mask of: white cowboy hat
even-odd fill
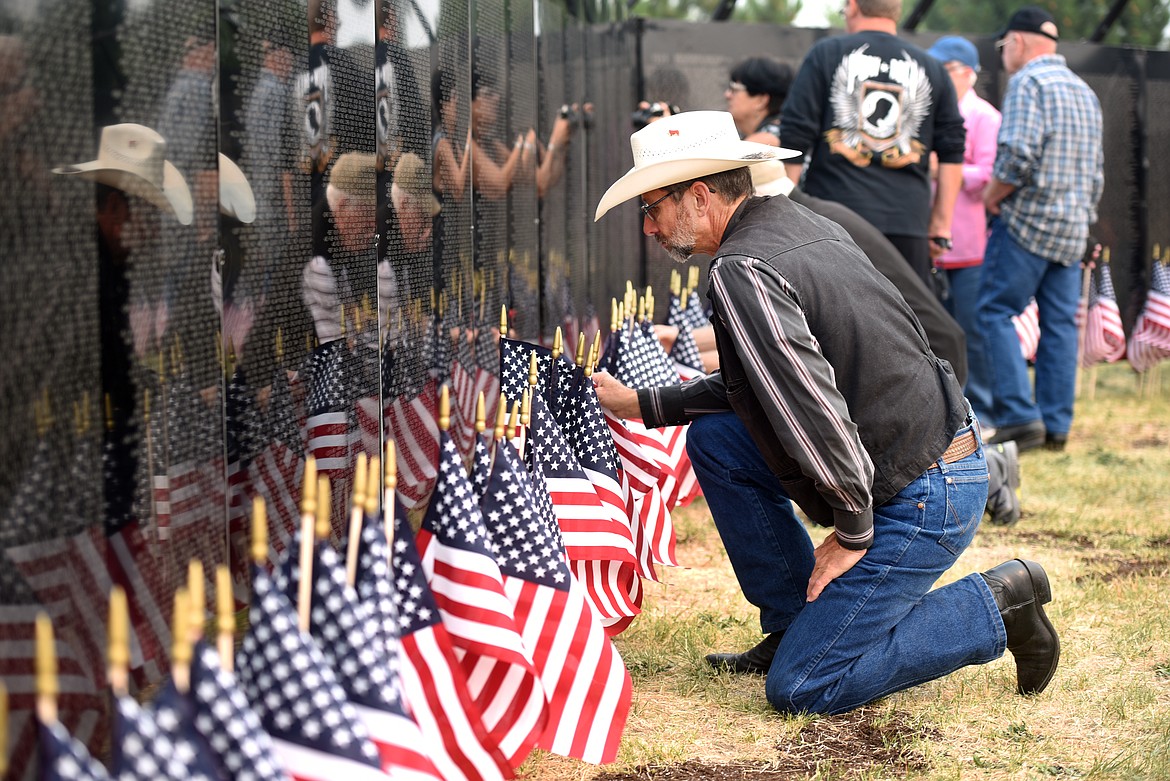
[[[599,202],[595,215],[595,221],[618,204],[652,190],[696,178],[766,161],[798,157],[800,153],[792,150],[741,140],[730,113],[719,111],[693,111],[665,117],[649,124],[632,135],[630,141],[635,165],[608,189]]]
[[[753,187],[757,196],[775,196],[779,195],[788,196],[796,184],[788,177],[783,163],[779,160],[774,160],[751,166],[751,172]]]
[[[245,224],[253,222],[256,216],[256,204],[252,189],[245,175],[235,162],[222,153],[218,153],[219,207],[221,213],[234,218]]]
[[[190,225],[193,215],[192,198],[187,183],[177,168],[165,159],[166,141],[159,133],[145,126],[129,123],[107,126],[102,129],[97,160],[52,169],[55,174],[78,175],[85,179],[102,183],[131,194],[142,197],[162,209],[172,213],[181,224]]]

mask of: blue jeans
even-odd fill
[[[984,335],[993,400],[992,419],[997,427],[1012,426],[1041,420],[1050,434],[1066,435],[1071,426],[1075,396],[1078,333],[1075,320],[1081,280],[1079,264],[1063,266],[1026,251],[1011,237],[1003,220],[994,219],[986,250],[978,306],[978,324]],[[1011,317],[1023,311],[1033,295],[1039,307],[1040,339],[1035,360],[1035,388],[1034,401],[1032,386]]]
[[[966,337],[968,372],[964,393],[977,417],[984,427],[995,425],[992,413],[992,398],[989,370],[984,339],[977,322],[977,308],[982,272],[982,265],[949,269],[946,272],[950,285],[951,295],[943,304],[962,329]]]
[[[938,589],[930,589],[969,544],[979,524],[986,501],[988,472],[981,448],[958,462],[930,468],[892,499],[874,510],[875,535],[873,545],[853,568],[830,583],[815,602],[805,602],[813,560],[811,540],[741,421],[730,412],[696,418],[689,429],[686,448],[745,597],[760,609],[764,632],[786,630],[765,683],[768,700],[781,712],[843,713],[886,695],[945,675],[959,668],[1000,658],[1006,648],[1006,634],[992,593],[977,573]]]

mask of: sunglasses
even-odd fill
[[[733,80],[728,83],[727,87],[727,91],[732,92],[747,91],[747,86],[741,82]]]

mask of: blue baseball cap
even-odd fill
[[[928,51],[931,56],[944,63],[956,61],[976,71],[980,69],[978,52],[974,44],[960,36],[944,36],[936,41]]]

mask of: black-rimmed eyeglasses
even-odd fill
[[[655,211],[659,204],[667,198],[674,194],[672,191],[668,190],[664,195],[654,201],[653,203],[647,204],[644,202],[639,206],[644,217],[649,219],[653,222],[656,222]]]

